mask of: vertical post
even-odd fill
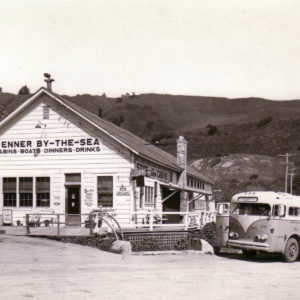
[[[198,213],[199,222],[198,223],[197,229],[200,229],[201,227],[201,213]]]
[[[153,212],[151,209],[150,213],[149,224],[150,224],[149,231],[153,231]]]
[[[294,173],[295,169],[292,169],[290,175],[289,173],[290,177],[290,193],[293,194],[293,179],[294,175],[296,175],[295,171]]]
[[[59,237],[60,233],[60,216],[61,215],[57,214],[57,234]]]
[[[189,212],[186,212],[185,219],[185,225],[184,230],[188,230],[188,224],[189,216]]]
[[[30,234],[29,219],[29,214],[26,214],[26,230],[27,234]]]
[[[89,219],[90,233],[91,237],[93,234],[93,220],[92,213],[89,214]]]

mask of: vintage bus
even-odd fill
[[[238,249],[242,250],[244,256],[248,258],[255,256],[257,252],[272,253],[281,253],[286,262],[293,262],[298,258],[300,241],[300,197],[285,193],[266,191],[259,191],[257,192],[246,192],[237,194],[232,197],[230,205],[230,210],[228,234],[228,239],[224,240],[227,247]],[[224,209],[220,205],[219,209],[220,215]]]

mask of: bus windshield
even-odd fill
[[[238,203],[238,204],[232,213],[234,215],[243,215],[262,216],[268,216],[270,213],[270,209],[271,209],[269,204],[259,203]]]

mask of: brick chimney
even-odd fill
[[[50,74],[48,73],[44,73],[44,77],[47,79],[43,80],[47,83],[47,89],[51,91],[52,91],[52,81],[53,83],[54,79],[52,79]]]
[[[180,175],[179,177],[178,184],[179,185],[183,188],[187,187],[186,186],[187,178],[187,170],[186,172],[187,164],[187,142],[183,136],[179,136],[177,140],[177,163],[183,170]],[[188,193],[184,190],[180,192],[180,211],[188,211]]]
[[[179,180],[178,184],[182,186],[183,187],[185,187],[186,183],[186,177],[187,159],[187,142],[183,136],[179,136],[179,137],[177,140],[177,163],[180,167],[184,169],[181,174]]]

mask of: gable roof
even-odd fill
[[[99,117],[95,114],[49,90],[43,87],[41,87],[38,91],[4,118],[0,123],[0,127],[1,127],[17,115],[43,94],[47,95],[78,115],[97,128],[128,149],[133,153],[139,156],[163,166],[179,172],[183,170],[177,163],[176,157],[152,145],[123,128],[119,127],[114,124]],[[187,169],[187,174],[202,180],[213,185],[213,181],[204,176],[192,167],[188,166]]]

